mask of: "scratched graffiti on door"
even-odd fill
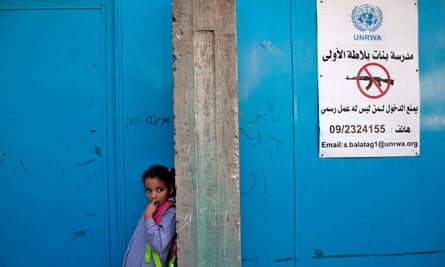
[[[246,145],[244,149],[249,150],[249,155],[257,155],[253,164],[247,164],[243,165],[252,167],[248,171],[249,176],[245,178],[249,182],[245,182],[241,189],[241,194],[246,195],[255,193],[257,197],[262,198],[267,192],[269,172],[273,169],[274,162],[276,154],[280,153],[280,149],[285,146],[280,135],[273,131],[281,120],[280,116],[274,112],[274,107],[272,105],[263,112],[259,112],[252,114],[247,117],[247,127],[239,128],[240,137],[240,141]]]
[[[173,125],[173,119],[174,118],[157,114],[156,114],[149,110],[143,112],[142,113],[138,111],[133,115],[128,115],[128,113],[125,117],[124,126],[127,131],[129,128],[141,125],[146,125],[156,127],[172,127]]]

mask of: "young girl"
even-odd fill
[[[160,165],[156,165],[151,167],[143,173],[142,177],[147,197],[149,202],[137,224],[137,226],[128,246],[123,263],[123,267],[146,267],[150,266],[155,267],[163,267],[167,266],[169,253],[176,235],[176,210],[174,205],[175,189],[175,183],[174,170],[170,171],[165,167]]]

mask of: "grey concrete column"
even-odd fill
[[[236,9],[235,0],[173,0],[174,90],[175,140],[175,162],[177,182],[177,213],[178,251],[179,267],[215,267],[222,266],[233,267],[240,266],[240,220],[239,197],[238,101],[236,29]]]

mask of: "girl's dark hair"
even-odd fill
[[[170,169],[170,170],[164,166],[160,165],[155,165],[153,166],[152,166],[148,169],[142,174],[142,182],[145,182],[146,179],[153,178],[157,178],[165,183],[169,191],[173,188],[173,193],[169,196],[175,196],[176,194],[175,179],[175,172],[174,168]]]

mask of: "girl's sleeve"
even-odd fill
[[[159,225],[156,225],[152,217],[144,221],[145,234],[152,248],[159,253],[165,250],[167,246],[174,237],[176,233],[176,207],[172,207],[165,211],[162,217]]]

